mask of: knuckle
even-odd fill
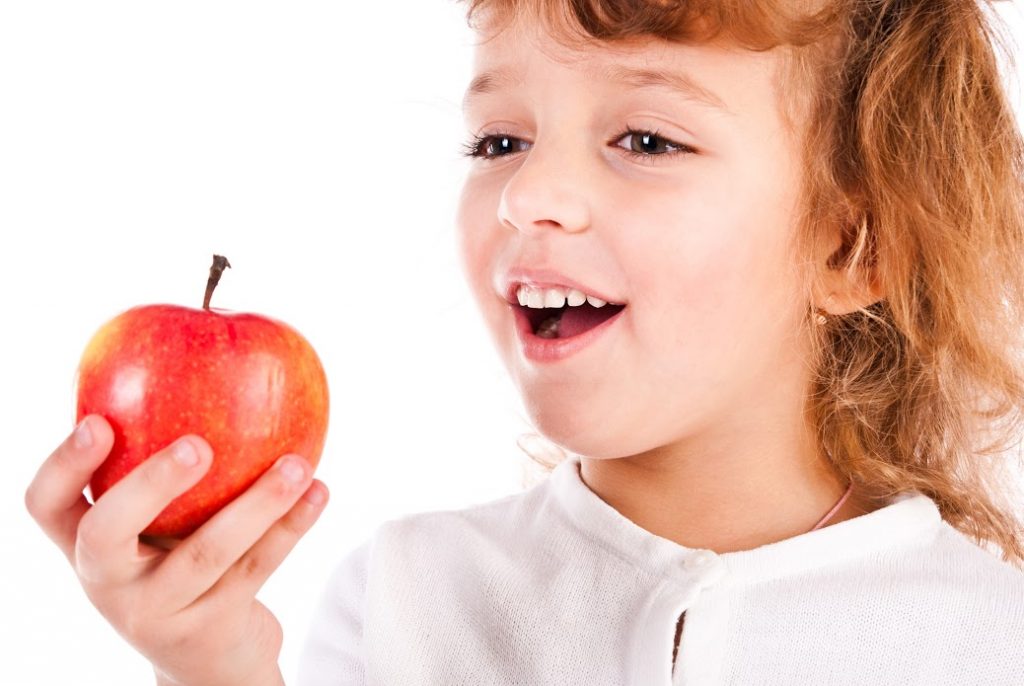
[[[25,491],[23,499],[25,507],[32,517],[38,521],[48,517],[51,509],[49,506],[52,501],[51,497],[46,496],[47,491],[53,491],[52,482],[58,477],[59,473],[66,470],[63,462],[67,459],[60,457],[64,454],[62,450],[58,449],[39,470]]]
[[[168,454],[159,459],[150,459],[143,462],[137,470],[141,489],[151,493],[163,493],[175,485],[178,479],[173,468],[172,459]]]
[[[78,464],[78,453],[71,439],[61,445],[52,453],[51,462],[59,472],[74,471]]]
[[[291,539],[298,539],[305,533],[308,528],[307,523],[294,512],[290,512],[287,516],[283,517],[280,522],[280,527],[287,537]]]
[[[295,481],[287,478],[279,473],[273,473],[266,483],[265,489],[273,499],[281,504],[291,504],[301,495],[304,490],[304,480]]]
[[[274,475],[265,486],[264,490],[274,501],[285,501],[289,500],[296,495],[295,485],[289,482],[277,475]]]
[[[166,460],[159,459],[155,460],[150,459],[144,462],[142,467],[139,471],[139,477],[144,488],[152,490],[162,490],[162,488],[167,482],[170,475]]]
[[[39,487],[37,482],[33,481],[27,488],[24,494],[24,505],[26,509],[36,522],[41,523],[46,516],[45,499],[39,496]]]
[[[188,557],[190,562],[195,568],[204,569],[219,569],[221,565],[221,557],[215,545],[203,538],[197,538],[189,543],[187,549]]]
[[[162,642],[165,647],[167,652],[173,655],[181,655],[193,653],[196,647],[195,644],[198,638],[194,633],[184,632],[176,632],[162,636]]]
[[[96,551],[101,550],[106,541],[105,533],[102,529],[96,522],[94,517],[90,515],[96,510],[90,510],[83,515],[78,525],[76,535],[76,550],[91,555]]]
[[[256,578],[260,578],[266,573],[267,565],[260,555],[250,554],[243,557],[240,563],[240,573],[242,577],[247,579]]]
[[[308,467],[304,465],[302,459],[292,456],[283,458],[273,465],[266,475],[264,488],[277,500],[294,500],[302,490],[302,486],[308,479]]]

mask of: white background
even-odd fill
[[[73,426],[73,376],[82,347],[101,323],[135,304],[165,302],[199,307],[212,252],[226,254],[232,263],[215,295],[215,307],[268,314],[293,324],[317,347],[328,373],[333,398],[328,442],[317,474],[332,490],[329,508],[259,595],[286,628],[281,668],[290,682],[314,604],[333,565],[385,519],[423,510],[457,508],[516,492],[534,476],[515,439],[531,428],[471,300],[455,250],[453,217],[465,162],[457,153],[465,138],[458,103],[470,76],[471,38],[460,7],[450,0],[371,2],[98,2],[32,0],[0,6],[0,289],[4,306],[0,343],[0,419],[4,475],[0,482],[0,682],[9,686],[151,684],[150,665],[131,650],[88,603],[66,561],[24,511],[23,494],[37,467]],[[1019,36],[1020,8],[1006,2],[999,8]],[[1019,82],[1008,72],[1011,96],[1019,102]]]

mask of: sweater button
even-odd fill
[[[725,566],[717,554],[709,550],[698,550],[685,560],[684,565],[688,570],[693,571],[696,583],[702,589],[710,588],[719,582],[725,573]]]
[[[705,589],[709,588],[717,584],[726,573],[725,564],[720,560],[713,560],[713,564],[709,564],[702,572],[699,582],[700,586]]]
[[[684,565],[687,569],[694,570],[704,569],[710,565],[717,557],[711,550],[698,550],[685,560]]]

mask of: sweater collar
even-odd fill
[[[752,549],[723,553],[687,547],[649,532],[625,517],[591,490],[581,478],[579,455],[570,455],[555,467],[548,479],[555,499],[578,529],[601,544],[605,549],[641,569],[685,581],[692,577],[686,570],[695,559],[719,558],[723,566],[729,583],[743,583],[788,575],[866,557],[889,548],[914,546],[928,542],[937,534],[941,520],[937,506],[929,496],[912,489],[898,494],[876,511]]]

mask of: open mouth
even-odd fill
[[[517,305],[525,314],[530,324],[532,333],[541,338],[570,338],[594,328],[624,309],[625,305],[606,304],[596,308],[587,301],[578,306],[565,305],[559,308],[533,308]]]

